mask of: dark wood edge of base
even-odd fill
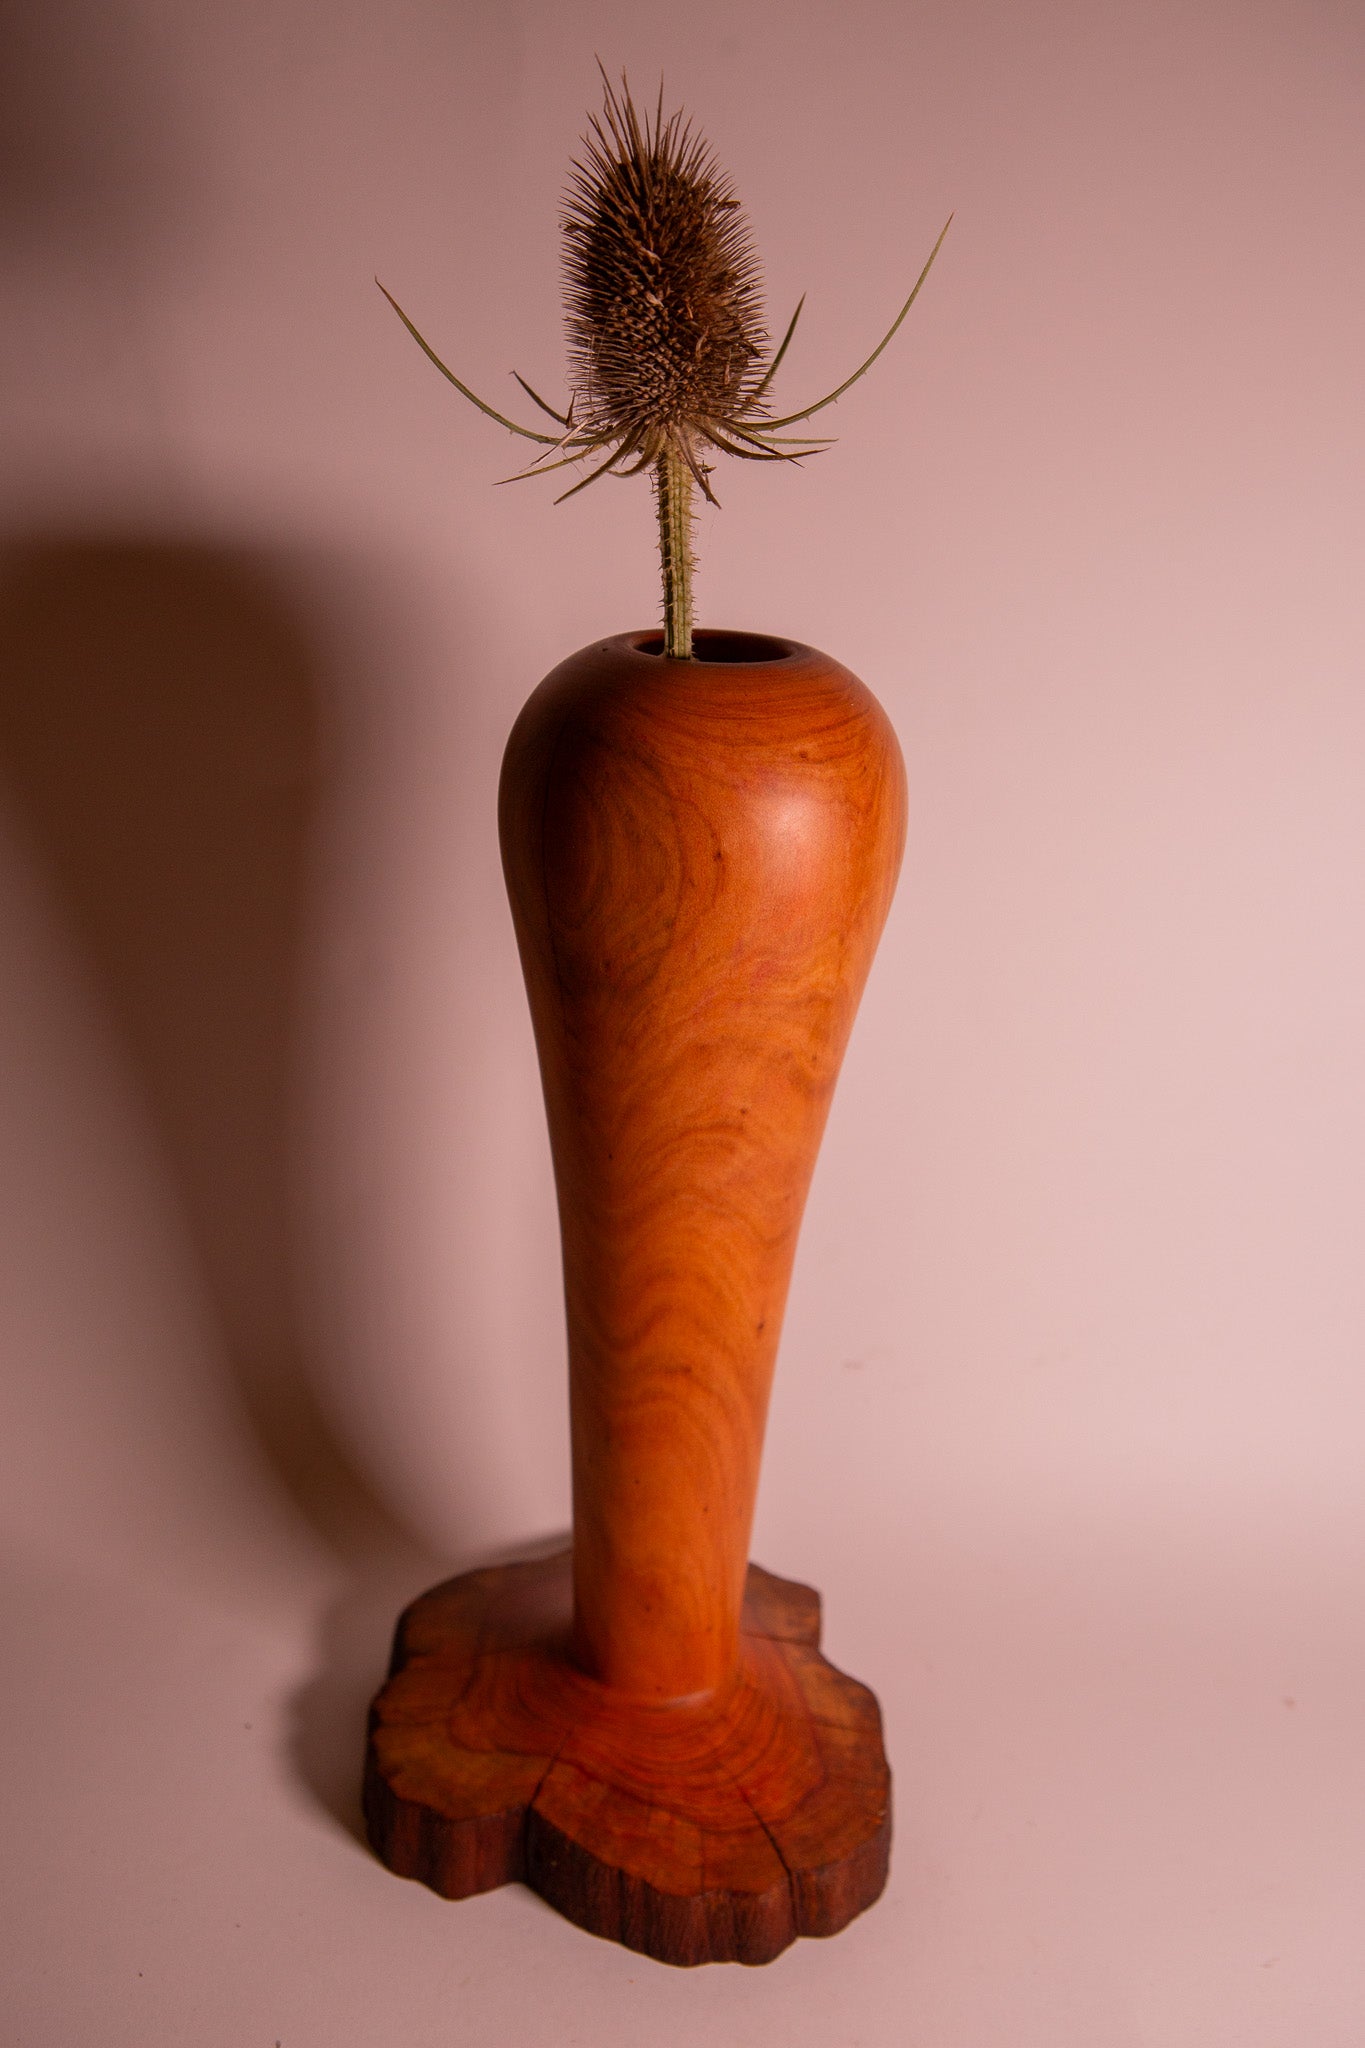
[[[868,1736],[888,1787],[879,1823],[842,1855],[826,1863],[792,1868],[770,1830],[764,1828],[784,1866],[783,1878],[764,1891],[705,1890],[684,1896],[659,1889],[643,1877],[615,1865],[557,1827],[535,1804],[538,1786],[500,1810],[455,1819],[419,1797],[405,1797],[385,1773],[373,1741],[380,1717],[371,1709],[363,1792],[366,1831],[376,1855],[395,1873],[422,1883],[443,1897],[456,1901],[518,1881],[525,1882],[574,1925],[660,1962],[687,1968],[711,1961],[758,1965],[772,1961],[799,1937],[826,1938],[838,1933],[879,1898],[887,1882],[892,1831],[889,1786],[879,1728]],[[815,1628],[792,1629],[792,1640],[818,1641],[818,1609]],[[394,1668],[404,1663],[401,1622]]]

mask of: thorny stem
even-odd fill
[[[686,462],[676,450],[668,446],[658,459],[655,474],[664,603],[665,658],[692,660],[692,475]]]

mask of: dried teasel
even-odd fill
[[[623,75],[619,96],[603,72],[604,111],[591,119],[582,157],[574,163],[562,218],[571,400],[560,413],[513,372],[523,391],[560,431],[551,434],[517,424],[478,397],[440,359],[385,287],[380,289],[432,363],[477,408],[517,435],[542,444],[542,453],[509,483],[589,460],[595,464],[556,503],[610,474],[627,476],[653,470],[658,508],[666,655],[686,659],[692,652],[692,487],[712,502],[710,450],[750,460],[799,462],[831,445],[826,439],[781,434],[836,402],[876,361],[904,321],[943,243],[951,216],[890,329],[865,361],[832,392],[795,412],[774,418],[768,395],[802,312],[803,298],[767,364],[761,274],[748,226],[728,179],[681,111],[664,118],[662,88],[653,121],[640,119]]]

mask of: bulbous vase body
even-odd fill
[[[735,1668],[750,1532],[770,1386],[802,1210],[846,1041],[895,885],[905,830],[904,774],[894,733],[870,691],[836,661],[794,641],[701,632],[691,663],[662,659],[659,634],[627,634],[587,647],[558,666],[528,700],[507,745],[499,809],[504,865],[538,1044],[558,1192],[568,1333],[574,1508],[573,1655],[592,1677],[640,1700],[673,1701],[723,1687]]]
[[[841,1057],[895,881],[904,831],[903,769],[891,729],[868,690],[835,661],[790,641],[700,633],[694,662],[662,659],[658,633],[598,642],[557,667],[527,702],[506,749],[500,808],[504,863],[537,1038],[558,1189],[568,1330],[574,1509],[572,1552],[463,1573],[419,1597],[399,1619],[390,1676],[372,1706],[364,1791],[369,1838],[389,1867],[456,1899],[521,1878],[578,1925],[673,1964],[770,1961],[797,1937],[834,1935],[881,1894],[891,1847],[891,1790],[876,1697],[821,1656],[819,1595],[746,1562],[768,1397],[801,1214]]]

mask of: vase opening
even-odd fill
[[[693,661],[704,664],[750,664],[779,661],[789,658],[792,650],[789,643],[766,635],[706,629],[700,629],[693,636]],[[635,651],[654,656],[663,654],[664,634],[657,631],[640,635],[633,640]]]

